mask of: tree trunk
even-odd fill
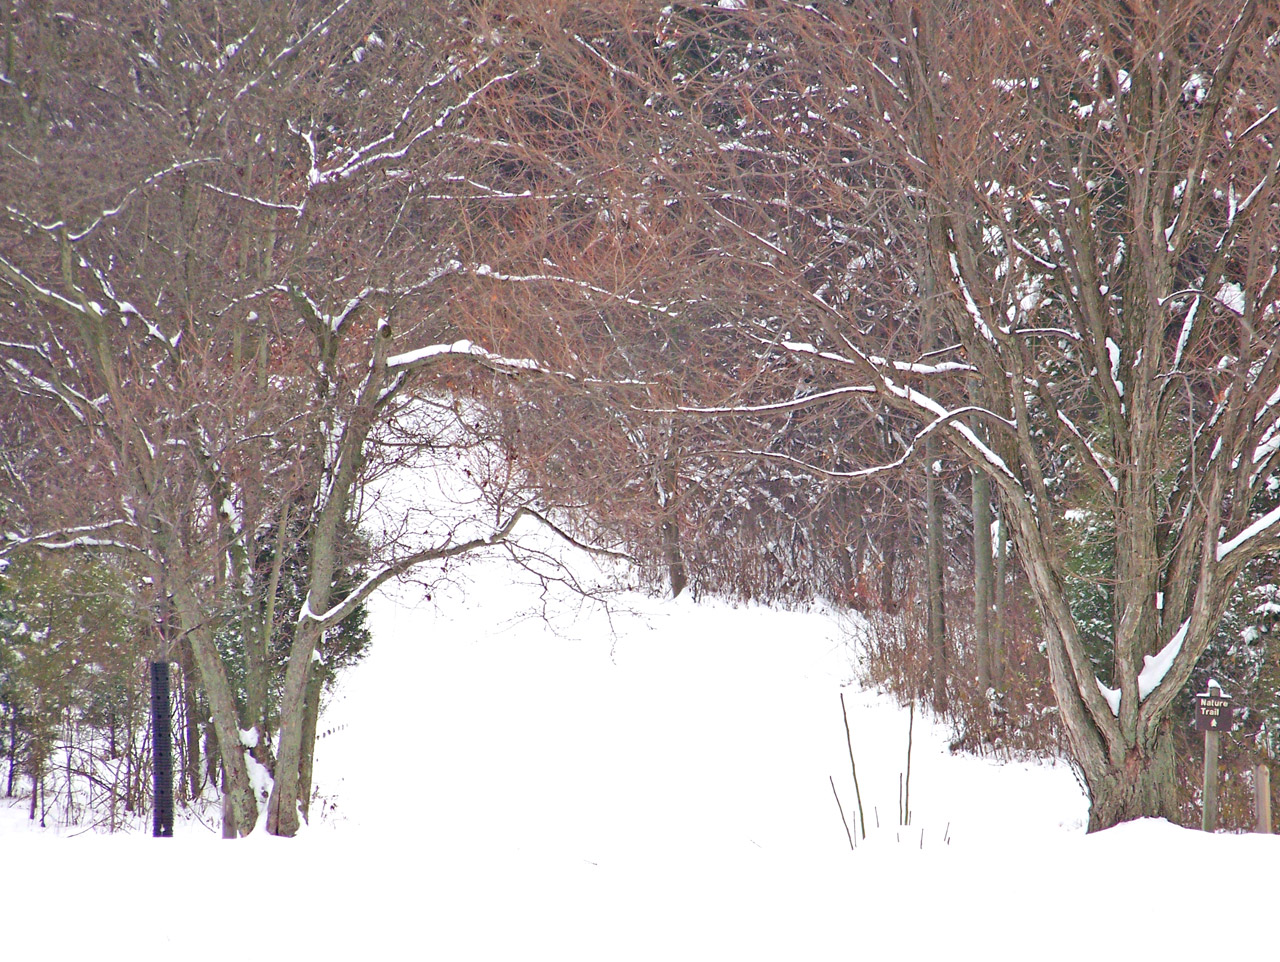
[[[228,797],[227,802],[237,835],[247,835],[252,831],[258,817],[257,802],[250,782],[238,725],[238,713],[223,665],[211,639],[206,636],[203,629],[197,627],[194,631],[188,630],[194,656],[210,705],[219,753],[225,773],[225,790]]]
[[[679,596],[687,584],[687,574],[681,552],[678,513],[678,502],[676,496],[677,474],[675,458],[669,452],[663,459],[660,471],[658,493],[662,511],[660,530],[663,558],[668,575],[673,598]]]
[[[302,743],[304,735],[303,710],[312,656],[319,639],[319,630],[315,621],[305,620],[297,625],[293,649],[286,669],[285,682],[280,704],[279,746],[272,791],[267,812],[267,831],[271,834],[291,837],[296,834],[300,826],[299,798]]]
[[[984,693],[992,686],[994,676],[991,623],[993,588],[993,557],[991,531],[990,483],[983,471],[975,469],[972,473],[973,550],[974,558],[974,625],[976,666],[979,689]]]
[[[239,836],[235,808],[232,803],[232,799],[226,775],[225,769],[221,769],[220,776],[221,789],[222,839],[234,839]]]
[[[16,705],[10,705],[8,760],[8,769],[6,793],[6,797],[12,797],[13,795],[16,766],[17,746],[17,721],[18,713]]]
[[[995,515],[997,534],[995,540],[996,553],[993,593],[993,618],[990,637],[990,662],[993,685],[998,687],[1002,684],[1005,670],[1004,653],[1006,622],[1006,588],[1008,555],[1011,542],[1007,538],[1006,522],[1003,511],[998,506]]]
[[[939,487],[936,466],[936,444],[931,435],[925,445],[926,473],[926,494],[927,557],[926,564],[927,629],[933,707],[940,712],[945,711],[947,706],[947,647],[945,635],[943,553],[943,539]]]
[[[309,541],[310,553],[306,610],[312,617],[301,617],[295,626],[279,708],[278,748],[273,785],[267,807],[267,831],[272,835],[294,836],[300,826],[299,795],[304,719],[303,709],[312,660],[323,631],[316,618],[328,610],[338,566],[339,533],[349,511],[351,494],[364,461],[364,450],[369,431],[381,403],[379,399],[386,381],[386,361],[391,341],[390,323],[380,323],[374,331],[370,370],[339,433],[326,496],[315,515]],[[336,349],[327,327],[319,326],[322,351]]]
[[[324,678],[313,666],[308,679],[303,709],[301,756],[299,767],[299,806],[303,819],[309,823],[309,805],[311,799],[314,753]]]
[[[274,637],[279,586],[284,559],[289,547],[288,537],[292,507],[286,503],[277,526],[274,553],[265,591],[264,610],[260,616],[255,612],[247,615],[245,635],[247,662],[246,685],[246,712],[245,727],[255,729],[258,734],[257,743],[250,752],[258,762],[270,770],[274,768],[271,739],[272,719],[268,701],[269,653]]]
[[[184,774],[189,797],[193,800],[199,797],[203,784],[201,779],[199,709],[196,693],[196,676],[192,654],[188,643],[183,643],[178,646],[183,690],[185,754]]]
[[[895,530],[891,525],[886,536],[888,541],[885,551],[881,569],[880,590],[880,604],[881,610],[887,613],[895,613],[896,607],[894,600],[894,585],[897,550],[897,535]]]
[[[687,585],[687,577],[681,553],[678,523],[674,518],[669,517],[661,523],[661,535],[663,547],[664,562],[668,573],[672,598],[679,596]]]
[[[1177,824],[1179,817],[1177,797],[1174,744],[1171,723],[1166,719],[1141,744],[1133,746],[1121,762],[1092,772],[1086,767],[1084,774],[1091,798],[1088,831],[1094,832],[1137,818],[1162,817]]]

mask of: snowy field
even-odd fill
[[[1068,765],[999,765],[946,752],[944,732],[915,717],[908,826],[899,825],[899,784],[906,771],[908,714],[884,697],[849,686],[856,673],[856,631],[831,614],[620,596],[609,613],[553,590],[549,601],[515,569],[496,561],[472,565],[426,603],[408,589],[378,597],[371,613],[376,640],[370,657],[347,678],[321,724],[316,777],[325,812],[296,841],[257,836],[225,843],[195,820],[181,821],[174,840],[33,829],[22,807],[0,809],[0,958],[81,959],[122,957],[376,959],[1112,959],[1129,952],[1180,960],[1210,949],[1220,957],[1270,958],[1280,844],[1274,837],[1205,835],[1159,822],[1135,823],[1086,838],[1086,803]],[[829,778],[856,834],[857,806],[839,704],[845,690],[868,836],[851,852]]]

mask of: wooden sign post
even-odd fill
[[[1263,834],[1271,833],[1272,816],[1271,812],[1270,783],[1270,768],[1268,762],[1264,760],[1258,763],[1255,768],[1255,832]]]
[[[1255,832],[1265,834],[1272,833],[1272,810],[1271,806],[1270,765],[1274,755],[1274,742],[1275,734],[1270,723],[1264,719],[1259,739],[1262,753],[1255,766],[1254,775],[1255,807]]]
[[[1204,732],[1205,740],[1202,829],[1207,832],[1215,832],[1218,818],[1218,785],[1219,739],[1221,731],[1230,731],[1232,724],[1232,711],[1230,697],[1224,693],[1216,681],[1210,679],[1205,692],[1196,695],[1195,730]]]

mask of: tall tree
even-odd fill
[[[8,28],[3,160],[6,200],[0,231],[0,283],[6,296],[3,374],[34,420],[48,432],[21,480],[31,491],[51,483],[58,462],[74,451],[77,471],[57,501],[22,496],[6,521],[5,549],[116,551],[132,557],[155,588],[156,612],[189,647],[209,705],[226,787],[228,824],[241,835],[254,829],[265,794],[268,832],[295,833],[306,779],[309,678],[326,636],[380,584],[418,563],[503,541],[529,512],[514,504],[474,536],[408,544],[390,534],[369,547],[367,578],[343,585],[351,530],[359,521],[363,484],[380,466],[379,434],[406,409],[405,391],[419,375],[461,364],[503,367],[503,361],[465,342],[440,309],[458,270],[451,206],[422,187],[451,177],[470,107],[484,91],[521,73],[487,47],[474,22],[448,8],[425,10],[338,0],[282,6],[166,5],[139,1],[100,15],[96,7],[22,8]],[[306,596],[292,624],[280,618],[280,560],[297,559]],[[246,698],[238,702],[216,635],[230,624],[243,641]],[[279,632],[287,635],[288,657],[274,706],[266,655]]]
[[[920,273],[900,286],[901,302],[942,311],[953,340],[931,359],[903,356],[878,328],[820,310],[807,325],[812,342],[789,350],[824,357],[887,404],[923,419],[917,441],[936,436],[990,479],[1041,613],[1061,718],[1092,797],[1090,829],[1141,816],[1176,817],[1170,710],[1208,643],[1246,564],[1280,546],[1280,511],[1254,509],[1276,470],[1280,441],[1280,286],[1275,238],[1280,221],[1280,120],[1273,94],[1280,71],[1276,10],[1256,4],[1091,2],[1005,3],[962,9],[948,3],[852,3],[839,10],[796,12],[810,60],[827,69],[828,83],[814,87],[812,115],[827,120],[827,133],[902,190],[896,220],[905,242],[924,254]],[[1091,659],[1068,590],[1069,511],[1098,511],[1111,534],[1112,604],[1103,675]],[[865,282],[860,288],[872,309],[894,310]]]

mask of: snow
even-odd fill
[[[1246,296],[1244,290],[1239,284],[1224,282],[1220,287],[1216,295],[1215,300],[1236,314],[1243,316],[1246,308]]]
[[[1181,649],[1189,628],[1189,620],[1182,623],[1168,643],[1155,655],[1144,655],[1144,667],[1139,673],[1138,679],[1139,701],[1144,701],[1157,688],[1168,672]],[[1123,694],[1120,689],[1110,688],[1095,678],[1098,687],[1111,710],[1112,714],[1118,717]],[[1157,595],[1157,609],[1163,609],[1163,593]]]
[[[953,276],[961,290],[966,308],[973,322],[975,330],[986,340],[990,343],[996,343],[994,335],[988,327],[979,307],[974,299],[964,278],[955,253],[951,252],[949,256]]]
[[[1121,364],[1121,354],[1119,346],[1112,338],[1106,337],[1105,344],[1110,361],[1111,377],[1118,396],[1123,398],[1125,393],[1124,385],[1119,376]]]
[[[1198,104],[1203,102],[1208,93],[1210,82],[1209,78],[1203,73],[1195,71],[1182,86],[1182,94],[1184,99],[1193,100]]]
[[[1234,537],[1225,542],[1219,543],[1216,550],[1217,561],[1221,562],[1234,551],[1243,545],[1267,532],[1272,528],[1280,524],[1280,506],[1277,506],[1259,518]]]
[[[1150,819],[1085,837],[1086,802],[1068,764],[1006,764],[948,753],[947,732],[918,710],[913,723],[909,826],[898,826],[899,781],[906,764],[908,713],[882,694],[853,687],[864,625],[821,608],[794,611],[616,593],[608,609],[552,587],[496,556],[456,570],[433,588],[429,604],[411,587],[375,594],[369,616],[376,639],[370,657],[347,676],[320,723],[313,822],[295,841],[265,836],[221,843],[215,826],[180,818],[173,840],[31,825],[22,805],[0,808],[0,902],[8,919],[4,957],[100,957],[125,943],[194,960],[222,958],[238,943],[261,957],[507,959],[809,959],[855,955],[872,958],[1086,959],[1095,947],[1176,958],[1220,948],[1228,933],[1233,955],[1270,947],[1266,926],[1208,925],[1168,907],[1186,903],[1189,870],[1203,864],[1231,882],[1231,918],[1270,918],[1280,840],[1271,837],[1208,835]],[[858,815],[839,703],[844,691],[868,833],[851,852],[828,778],[855,833]],[[1098,872],[1106,864],[1138,867],[1102,897],[1123,899],[1121,912],[1099,903]],[[261,912],[235,912],[234,930],[220,934],[216,921],[246,904],[245,879],[254,879]]]
[[[1148,655],[1144,656],[1144,666],[1138,676],[1139,700],[1144,700],[1156,689],[1167,673],[1181,649],[1189,628],[1190,619],[1182,623],[1168,643],[1154,656]],[[1157,609],[1163,609],[1163,594],[1159,593],[1157,600]]]
[[[394,370],[419,366],[433,358],[443,355],[462,355],[480,358],[511,369],[528,370],[540,370],[539,365],[534,360],[517,358],[508,358],[493,354],[468,340],[464,339],[448,344],[436,344],[390,357],[388,361],[388,368]]]
[[[1121,701],[1122,692],[1119,689],[1111,688],[1103,684],[1100,679],[1094,678],[1098,687],[1109,707],[1113,715],[1118,717]]]

